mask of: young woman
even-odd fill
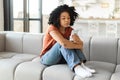
[[[70,37],[72,37],[72,41],[69,40],[71,33],[73,29],[71,26],[75,23],[74,22],[78,16],[79,15],[75,12],[75,8],[73,7],[69,7],[69,6],[65,4],[60,6],[59,6],[51,12],[48,23],[49,25],[49,26],[45,34],[43,42],[43,47],[42,51],[40,55],[41,59],[41,63],[48,66],[57,64],[62,63],[67,63],[70,69],[74,71],[76,75],[77,75],[84,78],[92,76],[92,72],[93,73],[96,71],[93,69],[91,69],[84,65],[84,64],[86,61],[86,59],[83,53],[82,54],[83,43],[79,37],[78,38],[77,34],[74,34]]]

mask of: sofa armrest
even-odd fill
[[[5,47],[5,33],[0,33],[0,52],[4,51]]]

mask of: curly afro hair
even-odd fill
[[[68,12],[70,16],[71,22],[70,21],[70,26],[72,26],[73,25],[75,20],[78,16],[78,13],[75,12],[75,8],[73,6],[69,7],[68,5],[64,4],[65,5],[61,5],[59,6],[51,12],[48,23],[50,25],[51,24],[58,28],[60,27],[60,22],[59,17],[60,19],[60,14],[63,12]]]

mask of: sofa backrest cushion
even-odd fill
[[[6,35],[6,45],[5,43],[6,50],[5,48],[6,51],[17,52],[22,52],[22,48],[23,38],[24,33],[11,32],[7,32]]]
[[[43,39],[43,34],[39,33],[26,33],[23,37],[23,53],[27,53],[39,55],[41,51],[42,47]]]
[[[118,40],[117,38],[107,37],[92,37],[90,45],[90,60],[101,61],[109,62],[112,63],[116,64],[117,60],[116,62],[117,58],[117,49],[118,51],[117,46],[118,48],[117,44]]]
[[[90,53],[90,39],[92,38],[88,37],[84,37],[86,38],[82,38],[83,44],[83,52],[87,60],[91,60],[89,59],[90,55],[89,57]]]
[[[119,38],[118,45],[118,51],[117,60],[117,64],[120,64],[120,40]]]

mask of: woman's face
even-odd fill
[[[68,12],[62,12],[60,15],[60,26],[63,27],[69,27],[70,25],[70,16]]]

